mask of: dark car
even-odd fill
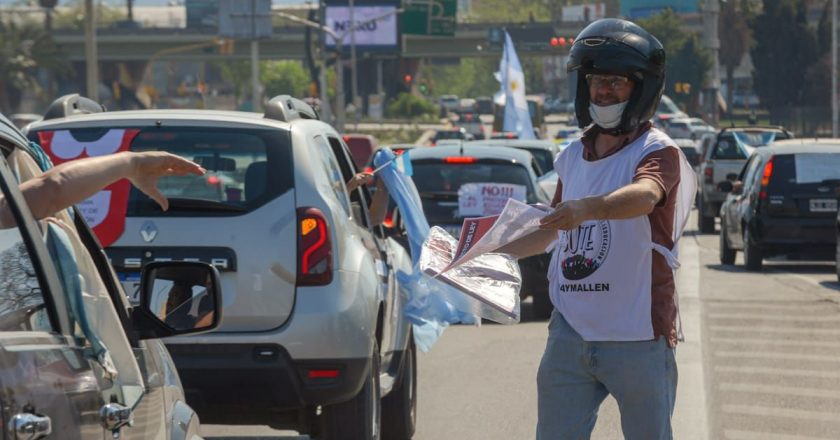
[[[478,113],[482,115],[488,115],[493,114],[493,101],[491,97],[484,96],[476,98],[476,108]]]
[[[420,195],[425,213],[430,225],[443,227],[454,236],[458,236],[465,216],[459,213],[459,190],[462,185],[470,183],[499,183],[525,186],[526,194],[524,202],[549,204],[549,200],[537,183],[536,170],[538,166],[532,155],[522,150],[500,146],[496,147],[465,145],[461,146],[446,146],[412,150],[410,154],[413,170],[413,179]],[[521,297],[534,296],[534,313],[538,318],[547,319],[553,308],[548,296],[547,270],[549,258],[548,253],[519,260],[523,278]]]
[[[541,140],[498,139],[487,140],[471,142],[470,145],[474,145],[494,147],[509,147],[527,151],[532,154],[536,162],[537,168],[534,170],[539,178],[554,169],[553,165],[555,157],[560,152],[559,148],[553,141]]]
[[[472,140],[472,135],[467,132],[465,128],[461,127],[454,127],[456,128],[443,129],[437,130],[433,136],[431,140],[431,145],[434,146],[443,141],[455,141]]]
[[[763,148],[774,142],[792,138],[793,134],[782,127],[728,127],[723,129],[713,138],[708,138],[702,142],[703,147],[700,167],[697,199],[698,217],[698,228],[701,233],[714,233],[715,219],[720,211],[720,207],[727,195],[719,190],[719,184],[727,180],[730,174],[737,174],[742,168],[753,150]]]
[[[840,139],[817,139],[778,142],[771,146],[755,149],[735,182],[724,181],[720,185],[720,189],[729,193],[721,208],[720,257],[721,264],[734,265],[737,251],[743,251],[746,269],[753,271],[761,270],[764,258],[785,255],[831,258],[836,251],[837,235],[837,197],[840,190]]]

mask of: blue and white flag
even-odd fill
[[[514,47],[511,37],[505,31],[505,43],[503,55],[500,63],[499,78],[501,82],[501,90],[505,98],[505,107],[503,128],[504,132],[514,132],[518,134],[519,139],[535,139],[532,123],[525,92],[524,73]]]

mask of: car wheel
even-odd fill
[[[417,371],[416,348],[412,334],[409,334],[409,344],[405,356],[399,380],[391,391],[382,401],[382,439],[407,440],[412,438],[416,430],[417,404]]]
[[[729,246],[728,241],[726,235],[726,228],[725,223],[722,218],[721,222],[719,248],[719,256],[721,264],[730,265],[734,264],[736,257],[736,251]]]
[[[709,234],[714,233],[715,229],[715,216],[707,217],[705,214],[706,209],[705,204],[701,202],[698,211],[698,228],[701,233],[705,234]]]
[[[744,249],[744,260],[746,269],[750,271],[761,271],[763,262],[763,257],[760,250],[752,241],[750,237],[751,234],[745,229],[743,237]]]
[[[381,423],[381,405],[379,375],[380,371],[380,361],[378,344],[374,341],[370,368],[364,384],[359,394],[349,401],[324,407],[321,419],[320,439],[327,440],[379,440]]]

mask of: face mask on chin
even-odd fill
[[[606,129],[611,129],[617,127],[621,120],[624,110],[627,105],[628,101],[625,101],[617,104],[606,106],[598,106],[591,102],[589,106],[589,113],[594,123],[600,127]]]

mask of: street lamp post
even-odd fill
[[[837,138],[838,136],[838,82],[837,77],[838,73],[837,34],[837,0],[832,0],[832,68],[831,72],[832,86],[831,98],[832,108],[832,137]]]
[[[718,107],[718,95],[720,86],[719,59],[719,49],[720,45],[718,33],[718,21],[720,6],[718,0],[705,0],[703,7],[703,27],[706,47],[712,52],[712,61],[711,74],[709,80],[710,86],[706,93],[709,98],[707,105],[712,120],[709,122],[716,126],[719,122]]]
[[[98,91],[98,57],[96,39],[96,11],[93,4],[93,0],[85,0],[84,4],[85,12],[85,50],[86,72],[86,88],[88,97],[95,101],[99,102]]]

